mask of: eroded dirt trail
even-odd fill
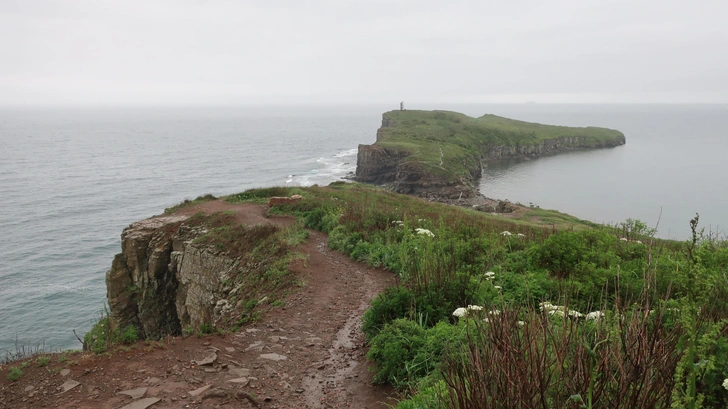
[[[170,338],[159,343],[141,343],[125,352],[121,351],[109,356],[74,353],[63,363],[54,358],[46,368],[29,366],[20,380],[14,383],[0,378],[0,408],[34,408],[43,407],[87,409],[202,408],[387,408],[389,388],[371,386],[371,377],[365,357],[364,340],[360,330],[360,318],[374,296],[393,283],[393,275],[386,271],[369,268],[327,248],[325,234],[312,231],[307,241],[299,249],[308,259],[294,264],[291,269],[305,285],[285,299],[285,306],[264,314],[262,320],[235,333],[204,337]],[[294,220],[287,217],[265,217],[265,208],[257,205],[231,205],[219,200],[184,209],[181,213],[192,214],[199,212],[212,213],[222,211],[233,212],[241,223],[272,223],[288,225]]]

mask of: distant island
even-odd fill
[[[617,130],[595,127],[573,127],[546,125],[515,120],[488,114],[475,118],[457,112],[408,110],[384,112],[382,125],[377,132],[376,142],[371,145],[359,144],[355,180],[362,182],[388,186],[396,192],[438,199],[470,198],[477,195],[477,185],[481,176],[483,163],[493,160],[536,157],[569,151],[613,147],[626,144],[625,135]]]

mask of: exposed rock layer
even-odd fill
[[[141,330],[143,336],[156,338],[169,334],[179,334],[182,328],[190,325],[196,328],[203,323],[215,322],[221,312],[220,302],[228,289],[223,284],[228,280],[236,265],[236,261],[220,254],[215,254],[206,248],[195,246],[194,241],[202,232],[198,229],[184,225],[185,216],[171,216],[150,218],[131,224],[122,233],[122,252],[114,257],[111,269],[106,273],[107,296],[111,312],[112,328],[134,325]]]

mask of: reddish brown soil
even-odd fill
[[[47,366],[38,367],[36,358],[29,359],[20,380],[13,382],[6,379],[10,364],[0,368],[0,408],[43,408],[88,409],[145,408],[144,402],[160,399],[149,407],[153,409],[177,408],[386,408],[395,401],[388,397],[392,389],[373,386],[365,357],[364,339],[360,331],[360,319],[370,300],[392,282],[394,276],[386,271],[369,268],[327,248],[325,235],[312,231],[309,238],[298,250],[308,256],[308,261],[295,263],[291,269],[305,285],[285,298],[285,307],[264,312],[261,320],[236,332],[223,335],[177,337],[149,343],[141,342],[125,350],[118,350],[109,355],[97,355],[79,352],[63,356],[55,353]],[[286,225],[294,223],[291,217],[267,216],[265,207],[251,204],[233,205],[218,200],[182,209],[179,214],[232,212],[242,224],[271,223]],[[136,399],[118,392],[146,387],[143,396]],[[59,388],[70,379],[79,385],[63,393]],[[207,366],[195,362],[216,354],[215,362]],[[23,366],[22,360],[11,366]],[[200,394],[194,391],[207,387]],[[239,383],[229,382],[238,378]]]

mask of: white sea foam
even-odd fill
[[[286,180],[286,184],[298,186],[310,186],[314,184],[325,185],[338,180],[347,175],[354,172],[356,168],[356,155],[358,150],[357,148],[341,151],[331,156],[325,157],[320,157],[315,160],[314,167],[305,171],[289,176]]]

